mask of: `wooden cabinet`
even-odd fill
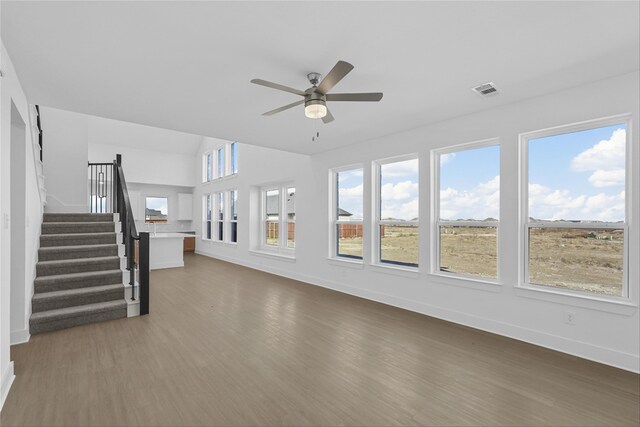
[[[183,240],[183,251],[186,252],[194,252],[195,250],[195,236],[191,237],[185,237]]]

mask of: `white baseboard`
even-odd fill
[[[15,378],[14,371],[14,365],[11,360],[7,366],[0,379],[0,411],[4,404],[10,390],[12,384]]]
[[[27,343],[29,341],[30,337],[29,328],[19,330],[15,331],[11,331],[10,336],[10,345],[14,345]]]
[[[150,270],[155,270],[159,269],[172,268],[184,267],[184,262],[170,262],[166,263],[156,263],[152,265],[150,265]]]
[[[353,287],[336,282],[317,277],[299,273],[294,273],[287,270],[223,256],[213,255],[196,250],[197,254],[248,267],[254,269],[315,285],[400,308],[492,333],[504,336],[536,345],[640,374],[640,357],[630,354],[538,331],[461,312],[398,297],[391,295]]]

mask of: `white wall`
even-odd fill
[[[519,229],[518,206],[518,133],[625,113],[633,112],[633,129],[638,129],[639,77],[637,72],[545,96],[424,127],[309,157],[240,144],[238,176],[211,183],[198,184],[194,193],[194,214],[202,213],[202,193],[238,188],[239,240],[237,246],[197,240],[197,249],[200,253],[452,321],[634,371],[640,371],[640,320],[638,310],[640,252],[639,199],[640,166],[637,131],[633,131],[633,189],[626,195],[632,206],[630,241],[630,277],[632,304],[625,306],[524,292],[514,287],[518,282],[518,239]],[[429,224],[426,213],[430,212],[430,149],[497,137],[501,143],[501,230],[500,234],[502,286],[489,288],[456,279],[445,281],[429,274]],[[327,259],[329,250],[328,217],[328,172],[330,168],[359,163],[365,166],[365,188],[371,188],[371,161],[408,153],[418,153],[420,160],[421,211],[420,272],[415,275],[407,275],[369,265],[372,241],[365,237],[365,266],[360,268]],[[278,181],[294,181],[297,188],[296,261],[277,259],[252,252],[248,233],[257,233],[257,226],[247,219],[257,215],[256,186]],[[564,324],[564,313],[568,309],[575,313],[576,325]],[[200,154],[193,165],[196,170],[201,171]],[[202,221],[196,220],[194,226],[200,235]],[[371,205],[371,193],[365,193],[365,203]],[[365,229],[371,229],[370,220],[365,218]],[[205,152],[206,142],[198,153]]]
[[[116,154],[121,154],[126,182],[181,186],[193,186],[195,181],[195,173],[193,169],[194,155],[154,151],[150,149],[139,149],[118,145],[95,144],[92,137],[88,147],[88,157],[90,162],[109,162],[115,159]]]
[[[11,331],[10,319],[13,308],[10,304],[10,279],[12,266],[24,264],[25,271],[24,296],[23,303],[28,305],[22,310],[26,324],[30,315],[30,301],[33,291],[33,281],[35,277],[35,267],[42,214],[42,208],[34,159],[34,142],[31,137],[27,100],[4,46],[1,42],[0,63],[3,75],[0,79],[0,409],[13,379],[13,364],[10,360],[10,344],[14,341],[23,341],[29,339],[28,330]],[[12,102],[27,128],[25,138],[25,194],[26,212],[25,219],[25,236],[18,236],[26,239],[24,253],[12,253],[10,248],[11,200],[12,183],[10,177],[11,137],[11,110]]]
[[[170,231],[194,231],[192,225],[192,221],[178,220],[178,193],[193,193],[193,187],[188,187],[146,184],[130,183],[128,186],[128,190],[131,196],[132,209],[134,213],[137,231],[153,231],[153,224],[145,224],[144,217],[146,197],[168,197],[168,219],[166,224],[156,224],[157,231],[169,232]]]
[[[46,212],[88,212],[87,175],[88,150],[87,146],[88,132],[88,116],[81,114],[45,107],[40,108],[43,133],[43,156],[44,170],[47,192]]]

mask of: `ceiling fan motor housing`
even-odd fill
[[[305,96],[305,115],[310,118],[320,118],[324,117],[327,113],[326,104],[326,96],[322,94],[316,92],[312,92]]]

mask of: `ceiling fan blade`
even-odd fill
[[[330,122],[334,121],[334,118],[330,111],[330,110],[327,109],[327,113],[322,119],[323,123],[326,124],[330,123]]]
[[[381,100],[383,96],[383,93],[341,93],[337,94],[326,94],[326,101],[348,101],[371,102],[377,102]]]
[[[316,91],[322,94],[326,94],[330,90],[352,70],[354,66],[344,61],[338,61],[336,65],[332,69],[324,78],[317,88]]]
[[[255,79],[251,80],[251,84],[252,83],[279,90],[296,94],[301,96],[305,96],[306,94],[305,92],[297,89],[286,86],[271,82],[260,79]]]
[[[286,110],[302,104],[305,102],[304,99],[292,103],[273,110],[266,112],[261,115],[265,116],[270,116],[275,114]]]

